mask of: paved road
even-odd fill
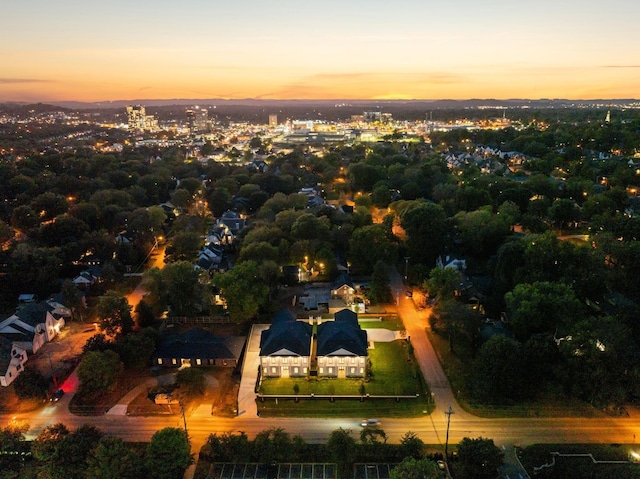
[[[429,310],[417,311],[410,299],[401,296],[398,300],[398,307],[424,376],[433,394],[437,408],[431,416],[423,418],[395,419],[383,419],[384,428],[391,442],[397,442],[409,430],[418,434],[422,440],[429,444],[444,444],[446,431],[446,410],[451,406],[455,413],[451,417],[449,440],[453,445],[465,437],[491,437],[498,445],[508,447],[514,445],[523,446],[535,443],[609,443],[632,444],[636,436],[640,437],[640,415],[622,418],[525,418],[485,419],[476,417],[464,411],[458,404],[425,332]],[[359,437],[359,419],[331,418],[322,419],[306,418],[259,418],[250,413],[232,419],[212,417],[208,407],[202,407],[195,410],[187,419],[187,427],[195,449],[204,443],[210,433],[232,431],[245,431],[250,437],[269,427],[281,427],[293,434],[298,434],[311,443],[325,442],[331,431],[341,427],[351,429],[354,437]],[[81,417],[70,414],[67,408],[69,395],[59,402],[49,405],[37,412],[13,416],[18,420],[25,420],[31,425],[26,437],[33,438],[47,425],[62,421],[72,429],[86,423],[91,423],[108,433],[119,436],[126,440],[147,441],[158,430],[165,427],[183,427],[182,417],[132,417],[116,415],[109,415],[94,417]],[[0,416],[0,424],[4,425],[12,420],[12,416]],[[402,280],[398,275],[393,278],[394,284]],[[242,397],[242,401],[245,405],[248,398]]]

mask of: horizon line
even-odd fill
[[[400,103],[405,102],[440,102],[444,101],[455,102],[484,101],[510,102],[519,101],[529,101],[533,102],[546,101],[594,102],[601,101],[605,102],[622,101],[640,101],[640,98],[627,97],[605,98],[573,98],[559,97],[551,98],[547,97],[533,98],[522,97],[500,98],[482,98],[476,97],[462,98],[414,98],[410,99],[402,98],[387,98],[383,99],[377,98],[327,98],[323,99],[315,98],[259,98],[254,97],[238,98],[224,98],[220,97],[204,98],[195,98],[176,97],[172,98],[143,98],[108,100],[75,100],[71,99],[63,100],[8,100],[0,99],[0,104],[49,104],[54,105],[62,103],[98,104],[119,103],[164,102],[195,102],[199,101],[244,102],[248,101],[261,102],[358,102]]]

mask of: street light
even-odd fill
[[[405,281],[406,282],[408,278],[408,264],[410,257],[406,256],[408,257],[404,257],[405,261],[405,273],[404,277]]]

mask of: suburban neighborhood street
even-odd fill
[[[447,427],[447,410],[452,409],[448,442],[453,445],[466,437],[484,437],[493,439],[497,445],[508,448],[538,443],[609,443],[632,444],[640,430],[640,416],[632,412],[631,416],[622,418],[605,417],[599,418],[511,418],[491,419],[479,418],[463,410],[458,404],[425,331],[430,309],[418,310],[410,297],[398,296],[398,310],[404,324],[423,374],[430,388],[436,407],[432,414],[422,418],[382,419],[382,427],[391,442],[398,442],[407,431],[414,431],[425,443],[444,445]],[[311,443],[325,442],[332,431],[338,428],[350,429],[354,437],[359,437],[361,418],[274,418],[256,417],[254,388],[260,332],[266,326],[260,325],[257,332],[250,339],[245,360],[254,365],[244,379],[239,390],[238,407],[239,415],[235,418],[223,418],[212,415],[210,404],[204,404],[194,410],[183,419],[180,415],[145,417],[131,417],[126,414],[127,398],[133,398],[134,394],[129,394],[104,416],[77,416],[69,412],[68,405],[73,393],[65,395],[60,401],[49,404],[36,412],[1,416],[2,425],[6,425],[12,421],[25,421],[30,425],[26,437],[33,440],[47,425],[61,422],[74,429],[89,422],[109,434],[115,435],[129,441],[148,441],[155,432],[166,427],[186,427],[192,442],[193,451],[197,452],[210,434],[244,430],[250,437],[267,428],[282,428],[292,434],[298,434]],[[392,285],[397,288],[402,287],[402,278],[396,274],[392,279]]]

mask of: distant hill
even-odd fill
[[[135,99],[99,102],[57,101],[49,102],[50,105],[76,110],[114,109],[123,108],[127,105],[138,104],[151,107],[179,106],[196,105],[207,107],[220,106],[234,106],[275,108],[308,107],[341,107],[378,108],[383,110],[387,108],[432,109],[458,109],[488,107],[501,108],[567,108],[579,106],[588,106],[621,105],[640,101],[632,99],[617,99],[579,100],[557,99],[510,99],[506,100],[484,99],[453,100],[449,99],[429,100],[354,100],[344,99],[322,100],[276,100],[242,99],[233,100],[221,99]],[[24,106],[24,103],[6,103],[5,105],[15,105]]]

